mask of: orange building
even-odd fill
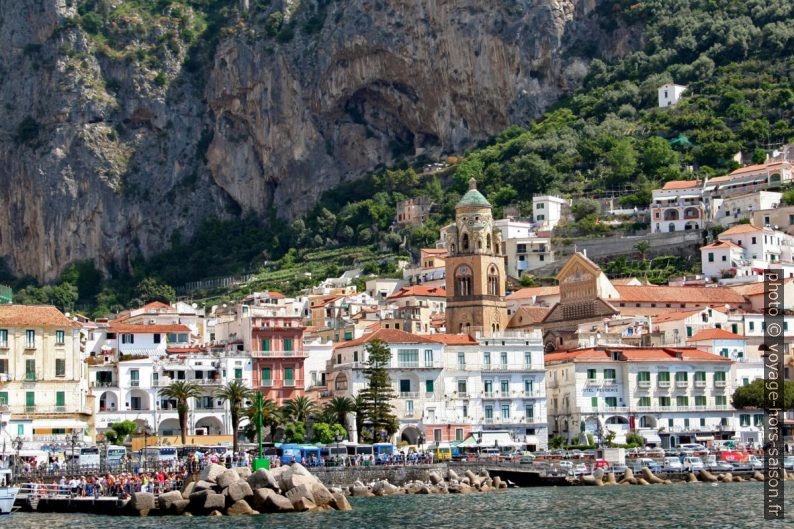
[[[304,365],[306,354],[303,348],[303,336],[305,328],[301,316],[270,316],[266,317],[254,316],[251,320],[251,351],[253,362],[253,387],[262,392],[265,398],[273,399],[280,407],[285,401],[305,394],[304,373]]]

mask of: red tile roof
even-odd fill
[[[622,358],[618,361],[637,362],[686,362],[690,361],[724,363],[731,363],[731,360],[691,347],[668,348],[664,347],[642,348],[620,347],[598,347],[562,352],[549,353],[544,356],[545,364],[569,362],[573,361],[588,362],[612,362],[612,351],[620,351]]]
[[[521,306],[510,319],[508,324],[508,328],[513,328],[530,326],[539,323],[544,319],[551,309],[546,307],[526,306]]]
[[[171,309],[170,305],[164,303],[159,301],[155,301],[146,304],[141,307],[141,309],[151,310],[152,309]]]
[[[615,287],[620,296],[619,302],[633,302],[650,303],[654,302],[677,303],[728,304],[742,304],[746,302],[744,297],[727,287],[706,287],[686,286],[682,287],[645,285],[639,286],[625,286],[619,285]]]
[[[5,304],[0,306],[0,325],[5,326],[25,326],[36,327],[45,326],[68,327],[79,327],[79,325],[68,318],[59,310],[55,307],[51,305],[29,305]]]
[[[437,334],[426,335],[430,340],[448,345],[474,345],[478,344],[477,340],[466,334],[444,334],[441,333]]]
[[[542,286],[540,287],[531,287],[523,288],[510,294],[505,298],[508,300],[516,300],[529,299],[540,296],[550,296],[559,295],[560,291],[558,286]]]
[[[744,173],[751,172],[764,169],[768,169],[777,166],[783,165],[785,162],[771,162],[769,163],[761,164],[757,164],[744,167],[737,169],[730,173],[730,175],[736,175]]]
[[[712,243],[701,247],[701,250],[716,249],[735,248],[742,249],[742,247],[730,241],[717,240]]]
[[[745,340],[745,337],[722,329],[712,328],[714,329],[703,329],[699,331],[693,336],[686,341],[690,342],[694,342],[716,340]]]
[[[360,345],[375,340],[380,340],[386,343],[412,343],[435,343],[424,335],[417,335],[400,330],[394,329],[386,329],[382,328],[373,332],[352,340],[344,342],[340,342],[335,345],[335,348],[351,347]]]
[[[751,224],[736,224],[730,228],[720,233],[718,237],[751,233],[756,233],[764,230]]]
[[[682,311],[678,311],[668,312],[657,316],[653,319],[653,323],[663,323],[673,321],[680,321],[685,319],[689,317],[700,313],[704,309],[694,309],[696,310]]]
[[[672,181],[666,182],[662,189],[667,190],[673,190],[693,188],[698,186],[698,180],[689,180],[687,181]]]
[[[414,285],[409,287],[404,287],[393,294],[387,297],[387,299],[394,299],[413,296],[434,297],[439,297],[446,298],[446,293],[445,289],[438,287],[430,287],[423,285]]]
[[[423,248],[422,247],[421,252],[428,254],[436,255],[440,255],[447,254],[447,250],[445,249],[437,249]]]
[[[147,325],[145,324],[128,324],[112,322],[107,330],[109,332],[138,334],[151,333],[156,333],[191,332],[190,328],[184,325],[178,324]]]

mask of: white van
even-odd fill
[[[150,446],[142,449],[143,456],[147,462],[167,465],[176,462],[178,458],[176,447],[158,446]]]
[[[79,467],[94,467],[98,468],[100,465],[100,449],[96,446],[91,447],[80,447],[79,452],[75,454]]]
[[[677,457],[665,457],[663,461],[662,468],[663,471],[672,472],[679,472],[683,470],[683,467],[679,458]]]
[[[122,460],[127,454],[126,447],[122,446],[114,445],[109,445],[105,455],[107,464],[112,466],[116,465],[120,465]]]
[[[684,470],[691,472],[702,470],[704,469],[704,464],[701,458],[696,456],[689,456],[684,458],[682,465]]]

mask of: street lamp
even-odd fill
[[[19,474],[19,453],[23,446],[23,442],[22,437],[18,436],[13,440],[12,445],[16,452],[16,457],[14,465],[14,472]]]
[[[339,458],[339,444],[342,440],[342,436],[338,433],[336,433],[334,437],[334,439],[336,443],[336,451],[334,460],[335,462],[335,466],[339,465],[338,464]]]
[[[75,461],[75,446],[80,442],[80,437],[77,432],[73,432],[73,434],[69,437],[69,441],[71,446],[71,459],[72,471],[74,471]]]

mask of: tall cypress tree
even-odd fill
[[[367,388],[363,389],[360,393],[365,420],[372,429],[372,435],[373,441],[381,440],[386,441],[397,431],[397,420],[390,401],[397,397],[392,387],[387,368],[390,364],[391,352],[387,345],[382,340],[373,340],[367,344],[368,357],[364,374],[368,382]],[[386,437],[381,432],[386,432]]]

